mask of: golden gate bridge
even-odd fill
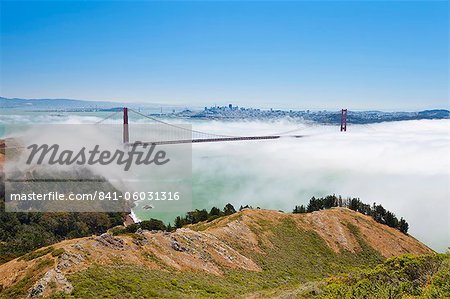
[[[300,129],[288,131],[283,133],[266,135],[244,136],[234,136],[209,133],[191,129],[184,126],[169,123],[160,119],[144,114],[131,108],[123,107],[122,109],[111,114],[96,123],[99,124],[113,117],[121,112],[123,113],[123,144],[134,144],[138,143],[143,145],[148,144],[155,144],[159,145],[168,144],[196,143],[217,142],[239,141],[258,140],[271,140],[278,139],[283,137],[298,138],[306,137],[308,135],[281,135],[287,133],[291,133]],[[161,140],[138,141],[130,141],[130,133],[129,112],[151,120],[156,123],[167,129],[184,131],[185,135],[173,134],[173,132],[167,132],[174,137],[173,139],[161,138]],[[341,109],[340,131],[344,133],[347,129],[347,109]]]

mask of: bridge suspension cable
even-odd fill
[[[227,135],[208,133],[204,132],[190,129],[180,126],[172,124],[166,122],[152,117],[139,112],[133,109],[129,108],[129,111],[131,111],[141,116],[152,120],[153,121],[181,130],[188,131],[206,136],[221,138],[238,138],[243,136],[237,136]]]
[[[101,120],[96,122],[95,124],[99,124],[105,121],[106,120],[111,118],[118,114],[119,112],[123,112],[121,111],[116,111],[106,117],[102,119]]]
[[[301,131],[305,131],[312,128],[317,127],[317,125],[308,124],[310,125],[290,130],[281,132],[273,133],[275,134],[270,134],[271,136],[274,135],[283,136],[283,135],[292,133]],[[288,137],[291,135],[288,135],[284,137]]]

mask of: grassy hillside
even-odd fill
[[[265,298],[291,292],[297,296],[334,296],[336,292],[351,292],[353,284],[360,286],[359,281],[346,281],[340,273],[354,273],[374,268],[388,258],[402,253],[427,254],[427,258],[436,256],[424,245],[397,230],[377,223],[371,218],[346,209],[333,209],[307,214],[289,214],[265,210],[247,210],[209,222],[198,223],[171,233],[157,232],[143,232],[115,237],[108,235],[70,240],[40,250],[0,266],[0,271],[5,274],[0,280],[1,285],[0,298],[22,298],[33,292],[38,295],[52,296],[56,298],[210,298],[235,298],[242,297]],[[437,263],[445,259],[439,256]]]
[[[366,269],[332,278],[327,283],[319,297],[322,298],[402,298],[406,297],[433,298],[450,298],[450,254],[440,254],[438,255],[423,255],[419,256],[407,255],[391,258],[372,269]]]
[[[320,279],[329,275],[357,267],[374,265],[383,259],[380,255],[360,240],[363,250],[357,254],[345,252],[339,254],[332,251],[320,237],[314,232],[303,231],[299,232],[297,227],[293,221],[285,220],[273,227],[269,221],[257,223],[262,226],[257,233],[266,233],[272,246],[261,246],[262,252],[260,253],[241,248],[240,250],[257,263],[263,271],[229,270],[225,268],[224,274],[219,276],[197,272],[174,272],[169,268],[162,270],[145,270],[125,264],[117,264],[113,266],[104,267],[96,265],[71,277],[75,290],[72,296],[86,298],[96,298],[105,296],[116,297],[123,295],[127,296],[142,297],[166,296],[175,298],[222,297],[233,298],[249,293],[262,290],[287,287],[308,281]]]

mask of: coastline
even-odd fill
[[[123,225],[126,227],[133,224],[140,222],[140,221],[137,217],[133,211],[132,209],[125,217],[124,222],[123,220]]]
[[[133,223],[137,223],[141,221],[140,220],[136,215],[132,209],[131,208],[130,214],[127,215],[132,219]]]

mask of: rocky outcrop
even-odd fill
[[[63,271],[69,270],[74,266],[79,264],[85,261],[85,257],[80,254],[68,252],[63,252],[58,258],[58,262],[56,266],[45,273],[43,277],[36,282],[33,287],[29,290],[28,295],[29,298],[37,298],[46,295],[51,294],[51,292],[56,290],[61,291],[68,294],[72,292],[73,288],[72,284],[68,281]],[[51,290],[48,288],[51,287]]]
[[[72,292],[73,288],[72,284],[68,281],[65,275],[58,269],[51,269],[45,273],[43,277],[29,290],[28,298],[37,298],[49,293],[51,292],[48,289],[49,285],[53,284],[52,289],[56,289],[64,292],[68,294]]]
[[[94,239],[101,245],[112,249],[124,250],[125,248],[124,244],[124,240],[120,238],[117,238],[107,233],[105,233]]]
[[[58,270],[68,269],[75,265],[77,265],[85,261],[85,259],[83,255],[75,253],[68,252],[64,252],[60,257],[59,261],[56,267],[57,271]]]

